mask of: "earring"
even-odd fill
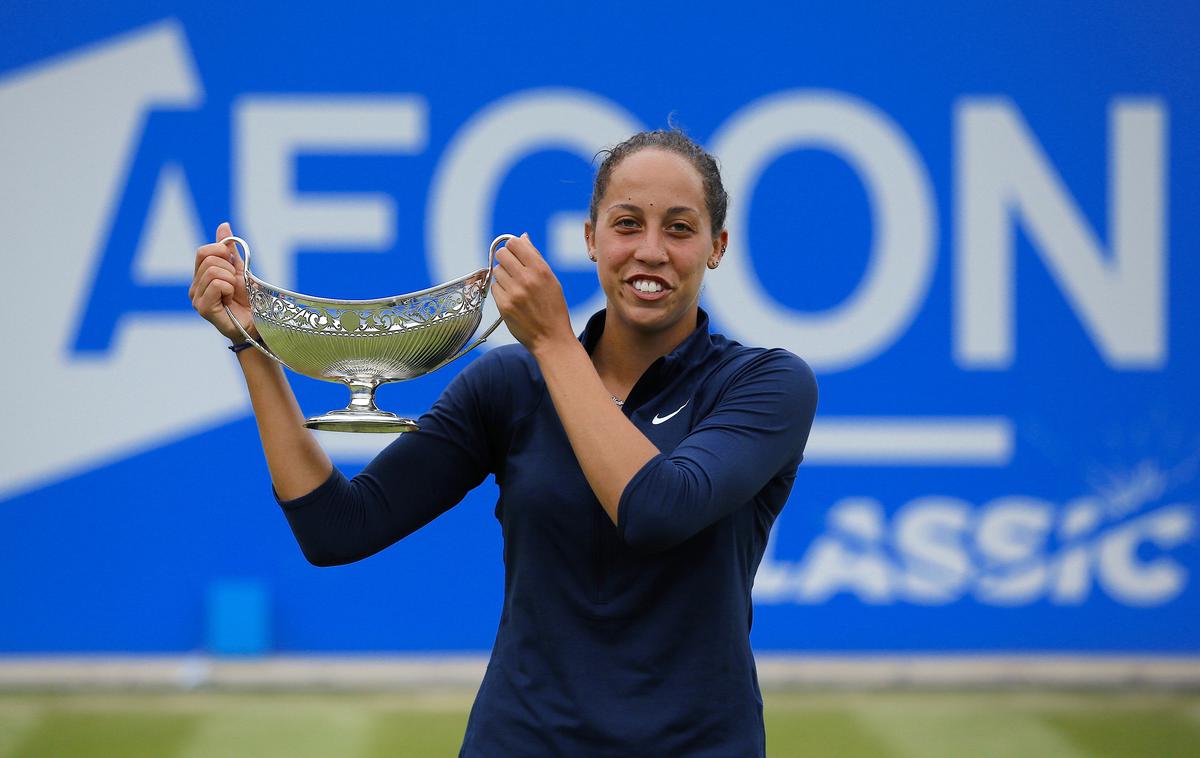
[[[588,256],[591,261],[593,262],[597,262],[597,257],[594,253],[590,252],[589,252]]]
[[[708,269],[715,269],[719,266],[720,256],[715,255],[709,259],[707,265]],[[721,252],[722,256],[726,251],[727,245],[722,245]]]

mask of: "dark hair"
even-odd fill
[[[644,149],[651,148],[660,149],[677,154],[688,160],[697,171],[702,179],[705,200],[714,239],[724,227],[728,202],[728,196],[723,186],[719,167],[715,158],[678,128],[639,132],[618,144],[597,154],[604,156],[596,175],[589,210],[589,218],[594,228],[597,221],[599,203],[606,191],[613,171],[627,157]]]

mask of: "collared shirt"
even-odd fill
[[[281,504],[307,558],[320,566],[356,561],[395,542],[454,505],[490,474],[501,490],[496,509],[504,537],[505,595],[495,646],[468,723],[461,756],[757,756],[765,752],[761,697],[749,642],[752,584],[773,522],[789,496],[815,411],[817,386],[808,365],[787,351],[746,347],[709,331],[707,315],[700,311],[696,330],[669,354],[655,361],[633,387],[622,411],[661,452],[636,473],[621,496],[615,527],[585,480],[534,358],[519,344],[491,350],[459,374],[413,432],[398,438],[350,482],[336,471],[315,492]],[[592,318],[580,339],[590,354],[604,329],[604,311]]]

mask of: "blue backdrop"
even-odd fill
[[[806,461],[757,579],[754,642],[758,648],[839,651],[1015,650],[1185,652],[1200,651],[1198,514],[1200,285],[1199,14],[1191,3],[846,4],[811,10],[776,4],[456,5],[451,12],[384,2],[310,8],[223,2],[79,4],[11,2],[0,9],[0,219],[4,233],[4,451],[0,479],[0,651],[179,651],[203,648],[213,588],[257,586],[267,612],[269,645],[282,651],[488,649],[499,616],[502,564],[491,481],[421,533],[356,566],[320,570],[306,565],[275,505],[239,374],[221,339],[188,309],[192,254],[225,218],[255,246],[255,270],[271,282],[322,295],[369,298],[422,288],[480,267],[494,233],[528,231],[557,268],[578,322],[597,306],[598,285],[583,252],[582,228],[596,151],[640,128],[680,124],[721,158],[732,198],[727,262],[709,277],[703,302],[720,330],[746,343],[787,346],[817,369],[822,398]],[[419,414],[459,367],[381,391],[382,405]],[[386,441],[370,435],[321,435],[348,474]],[[345,389],[294,377],[301,406],[312,415],[345,403]]]

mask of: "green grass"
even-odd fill
[[[118,694],[0,694],[0,756],[76,756],[97,757],[178,756],[189,758],[344,756],[350,758],[456,756],[471,698],[470,693],[206,693]],[[1165,758],[1200,755],[1200,694],[1115,694],[943,692],[820,693],[800,692],[766,694],[768,755],[890,758],[1021,756],[1120,758],[1126,756]]]

